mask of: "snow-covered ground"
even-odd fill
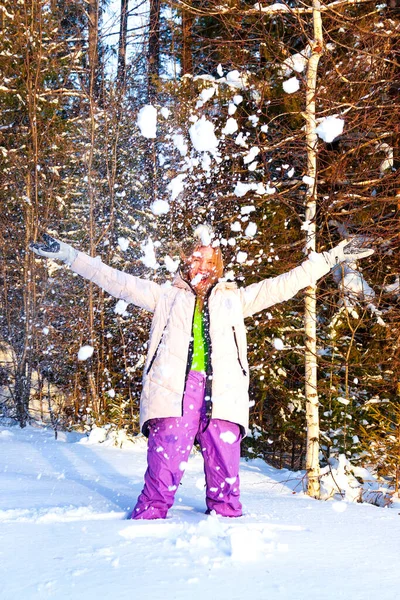
[[[169,600],[299,599],[392,600],[398,595],[400,576],[398,562],[400,518],[398,504],[388,508],[337,501],[318,502],[303,495],[299,483],[290,472],[273,469],[260,460],[241,463],[242,497],[245,515],[237,520],[204,515],[204,484],[201,455],[192,456],[169,518],[164,521],[130,521],[125,519],[141,489],[146,453],[145,440],[123,449],[92,443],[76,434],[62,434],[56,442],[52,432],[34,428],[21,429],[0,427],[0,600],[25,600],[46,598],[98,600],[103,598]]]

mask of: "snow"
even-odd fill
[[[237,253],[236,260],[239,263],[244,263],[247,259],[248,255],[246,252],[240,251]]]
[[[199,224],[194,231],[194,237],[198,238],[203,246],[205,247],[211,245],[212,239],[214,235],[212,228],[206,224]]]
[[[124,316],[127,316],[128,314],[126,310],[128,305],[129,304],[125,301],[121,299],[119,299],[116,304],[114,308],[114,313],[117,314]]]
[[[279,338],[273,338],[272,342],[275,349],[278,350],[283,350],[284,348],[284,342]]]
[[[328,143],[332,142],[335,139],[342,134],[344,126],[344,120],[334,115],[325,118],[321,121],[316,129],[317,135],[323,140]]]
[[[175,273],[178,269],[180,264],[179,260],[174,260],[169,256],[167,254],[164,258],[164,263],[167,270],[171,273]]]
[[[227,73],[225,78],[228,85],[234,88],[245,90],[248,86],[248,77],[246,73],[241,73],[237,70],[234,70]]]
[[[79,361],[85,361],[93,355],[94,349],[91,345],[84,345],[79,349],[77,357]]]
[[[129,245],[129,240],[123,237],[119,237],[117,241],[118,241],[118,245],[122,251],[126,251],[128,249]]]
[[[167,214],[169,211],[170,207],[167,201],[163,200],[156,200],[150,205],[150,209],[154,215],[158,216],[163,214]]]
[[[156,138],[157,113],[157,109],[151,105],[144,105],[140,110],[138,114],[137,121],[138,126],[140,130],[142,136],[150,139],[152,138]]]
[[[339,598],[391,600],[397,596],[400,577],[398,566],[398,508],[381,508],[336,497],[323,503],[303,495],[300,473],[274,469],[259,459],[241,462],[241,496],[245,515],[237,520],[205,514],[204,489],[198,483],[204,480],[202,459],[199,453],[191,455],[173,507],[166,520],[146,521],[125,520],[141,489],[146,462],[146,446],[142,437],[129,447],[117,448],[101,443],[82,443],[88,440],[75,433],[60,433],[58,442],[50,431],[28,427],[23,430],[0,428],[0,506],[1,562],[0,595],[2,600],[55,598],[65,600],[82,596],[87,600],[110,597],[125,600],[137,597],[172,600],[215,598],[234,600],[242,598],[322,598],[332,600]],[[343,457],[329,466],[335,479],[348,493],[349,487],[343,475],[348,464]],[[327,474],[322,483],[329,487],[330,480]],[[103,430],[96,433],[101,440]]]
[[[287,93],[290,94],[294,93],[299,90],[300,86],[299,79],[298,81],[297,77],[292,77],[282,83],[283,90]]]
[[[232,117],[228,118],[224,128],[221,130],[222,134],[228,135],[231,134],[235,133],[238,129],[238,125],[236,120]]]
[[[260,153],[260,149],[258,147],[254,146],[249,150],[249,151],[243,158],[243,160],[244,164],[248,164],[252,162],[256,156]]]
[[[190,139],[195,149],[199,152],[204,152],[208,151],[214,154],[219,142],[215,135],[214,130],[215,128],[213,123],[203,116],[191,126],[189,130]]]
[[[246,237],[253,237],[256,235],[257,229],[257,225],[253,222],[249,222],[245,230],[245,233]]]
[[[188,148],[186,141],[183,135],[181,134],[173,134],[172,136],[172,140],[174,145],[176,149],[180,152],[181,156],[185,156],[187,154]]]
[[[184,180],[185,180],[187,176],[186,175],[181,173],[171,180],[167,187],[171,194],[171,201],[174,201],[183,190],[184,188]]]
[[[312,177],[306,175],[302,177],[302,181],[309,186],[313,186],[315,183],[315,179]]]
[[[145,256],[140,258],[141,262],[148,268],[157,269],[159,266],[155,255],[154,244],[150,237],[147,241],[142,243],[140,247]]]
[[[206,102],[213,97],[215,93],[217,88],[213,86],[211,86],[203,89],[200,94],[200,99],[201,97],[202,104]]]
[[[284,62],[284,64],[288,69],[290,71],[295,71],[301,74],[305,69],[307,65],[311,49],[308,45],[307,48],[301,53],[296,53],[287,58]]]
[[[163,117],[163,118],[167,120],[169,117],[171,113],[171,112],[167,107],[163,107],[160,109],[160,113]]]
[[[255,4],[254,5],[254,9],[263,12],[269,13],[290,12],[291,8],[285,4],[281,3],[276,3],[269,5],[262,5],[261,3],[257,3]]]

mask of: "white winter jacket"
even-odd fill
[[[105,265],[101,260],[80,252],[70,267],[73,271],[94,282],[114,297],[136,305],[154,313],[151,327],[147,358],[144,370],[140,410],[140,422],[143,433],[147,434],[147,423],[150,419],[164,417],[177,417],[182,415],[182,403],[192,337],[192,326],[196,298],[191,286],[178,275],[172,285],[161,285],[123,272]],[[237,423],[246,431],[248,427],[249,405],[248,389],[249,383],[245,318],[271,306],[291,298],[300,290],[315,283],[317,279],[326,274],[330,268],[321,254],[312,253],[309,259],[287,273],[241,288],[232,282],[220,281],[212,289],[207,301],[209,316],[209,344],[211,369],[208,374],[212,417]]]

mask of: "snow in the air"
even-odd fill
[[[140,130],[142,136],[150,139],[156,137],[157,115],[157,110],[154,106],[150,105],[144,105],[140,110],[138,114],[137,121],[138,126]]]
[[[114,310],[115,314],[118,314],[123,316],[127,316],[128,314],[126,310],[128,305],[129,304],[125,301],[121,299],[119,299],[116,304]]]
[[[171,194],[171,200],[174,201],[184,189],[184,182],[187,176],[186,175],[181,173],[171,180],[167,187]]]
[[[252,162],[256,156],[260,153],[260,149],[258,147],[254,146],[250,149],[250,150],[243,158],[243,160],[244,164],[248,164]]]
[[[214,130],[215,128],[213,123],[203,116],[191,126],[189,130],[190,139],[195,149],[199,152],[204,152],[208,151],[214,154],[219,142],[215,135]]]
[[[236,260],[239,263],[244,263],[247,259],[248,255],[246,252],[240,251],[237,253]]]
[[[84,345],[80,347],[80,348],[77,356],[79,361],[84,361],[88,359],[92,356],[94,351],[94,347],[90,345]]]
[[[245,233],[246,237],[253,237],[256,235],[257,231],[257,225],[253,222],[249,222],[245,230]]]
[[[238,129],[238,125],[236,120],[232,117],[228,118],[226,123],[224,127],[221,131],[223,134],[227,135],[235,133]]]
[[[153,242],[150,237],[147,241],[142,243],[140,247],[143,255],[140,259],[147,268],[157,269],[159,266],[155,254],[155,250]]]
[[[118,241],[118,245],[122,251],[126,251],[128,249],[129,245],[129,240],[123,237],[119,237],[117,241]]]
[[[312,177],[306,175],[302,177],[302,181],[306,184],[310,186],[314,185],[315,181],[316,180]]]
[[[344,120],[338,117],[333,115],[325,118],[321,121],[316,129],[317,135],[323,140],[328,143],[332,142],[335,139],[342,134],[344,126]]]
[[[235,113],[237,110],[237,106],[232,102],[230,102],[228,106],[228,114],[231,115],[235,114]]]
[[[255,206],[253,205],[248,205],[246,206],[242,206],[240,211],[241,213],[241,215],[247,215],[256,210]]]
[[[49,329],[48,327],[44,327],[42,330],[42,332],[44,335],[48,335],[49,333]]]
[[[195,230],[194,231],[194,236],[198,238],[203,246],[208,246],[211,244],[213,236],[213,232],[212,232],[211,228],[204,224],[200,224],[202,225],[197,226]]]
[[[283,350],[284,348],[284,343],[281,338],[273,338],[272,342],[275,349],[278,350]]]
[[[171,112],[167,107],[163,107],[160,109],[160,113],[163,118],[167,120],[169,117],[171,113]]]
[[[163,214],[167,214],[169,212],[170,208],[169,204],[167,201],[158,199],[159,200],[156,200],[150,205],[150,209],[154,215],[158,216]]]
[[[215,93],[217,88],[213,86],[211,86],[206,88],[205,88],[201,91],[200,96],[202,103],[202,104],[206,102],[213,97]]]
[[[185,137],[181,134],[173,134],[172,136],[172,140],[174,145],[176,149],[180,152],[181,156],[185,156],[188,152],[188,148]]]
[[[307,66],[309,57],[311,53],[311,49],[309,45],[301,52],[292,55],[285,60],[283,64],[287,67],[285,74],[287,76],[293,71],[300,73],[304,72],[304,71]]]
[[[178,270],[180,261],[172,259],[170,256],[166,255],[164,258],[164,263],[166,268],[170,273],[174,273]]]
[[[230,227],[232,231],[238,232],[241,231],[242,227],[242,225],[240,221],[236,221],[232,223],[231,223]]]
[[[282,83],[283,90],[287,93],[290,94],[294,93],[299,90],[300,86],[300,83],[296,76],[293,77],[287,80]]]

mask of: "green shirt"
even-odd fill
[[[193,329],[192,333],[193,337],[193,353],[191,370],[205,372],[206,370],[208,348],[204,333],[204,325],[203,312],[200,310],[198,301],[196,301],[193,323]]]

